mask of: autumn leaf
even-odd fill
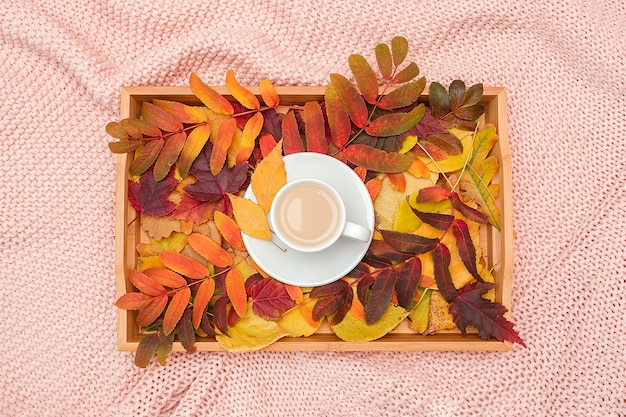
[[[450,268],[450,259],[451,257],[449,249],[445,245],[440,243],[433,251],[432,255],[434,267],[434,275],[439,291],[446,301],[450,302],[455,299],[457,295],[457,291],[453,283],[449,268]]]
[[[288,291],[283,284],[271,278],[263,278],[250,287],[248,291],[250,296],[253,312],[259,316],[267,320],[278,320],[284,312],[288,310],[294,306],[294,301],[290,296]]]
[[[236,153],[235,163],[242,163],[247,161],[250,157],[254,149],[256,139],[259,135],[263,127],[264,121],[263,113],[258,112],[253,115],[246,123],[243,129]]]
[[[260,109],[260,104],[258,100],[254,94],[245,88],[240,85],[236,78],[233,70],[227,70],[226,76],[225,85],[229,91],[238,102],[248,109]]]
[[[167,335],[174,331],[176,325],[182,316],[189,302],[191,294],[189,287],[184,287],[176,292],[172,298],[165,312],[163,323],[163,332]]]
[[[385,242],[398,251],[413,254],[422,254],[433,250],[439,245],[439,239],[435,238],[429,238],[410,233],[404,233],[387,230],[381,230],[382,236]]]
[[[118,122],[109,122],[105,127],[106,133],[116,139],[123,140],[127,140],[129,137],[128,133],[124,127]]]
[[[182,179],[187,177],[191,166],[193,162],[201,152],[211,135],[211,126],[208,124],[203,124],[193,129],[188,135],[177,162],[177,166]]]
[[[143,271],[144,274],[156,282],[163,286],[175,289],[182,287],[187,285],[187,281],[180,275],[168,269],[162,268],[149,268]]]
[[[226,292],[238,316],[242,317],[246,314],[247,298],[246,290],[242,275],[238,269],[233,268],[228,271],[225,278]]]
[[[141,228],[152,238],[158,240],[169,237],[173,232],[182,232],[180,220],[174,220],[170,217],[157,217],[144,214],[141,217]]]
[[[122,140],[115,142],[109,142],[108,146],[111,152],[118,154],[129,153],[135,151],[141,144],[141,142],[137,140]]]
[[[129,179],[128,184],[128,189],[129,201],[132,207],[140,213],[144,213],[156,217],[161,217],[169,215],[176,207],[174,203],[168,200],[168,197],[175,187],[178,182],[174,177],[172,173],[160,182],[154,181],[154,177],[149,170],[140,176],[139,184]]]
[[[508,341],[518,343],[525,347],[526,345],[513,328],[513,323],[509,322],[503,315],[508,311],[505,307],[498,303],[491,302],[483,297],[484,294],[495,286],[495,284],[482,282],[475,282],[466,285],[459,290],[456,297],[450,301],[449,310],[454,318],[454,321],[462,334],[466,333],[467,326],[471,324],[478,329],[479,336],[486,340],[493,337],[500,341]]]
[[[434,290],[428,289],[418,289],[418,296],[419,294],[418,302],[413,311],[409,314],[408,318],[410,322],[409,327],[418,333],[424,334],[425,333],[429,323],[429,316],[431,297]]]
[[[168,138],[155,162],[153,173],[155,181],[160,181],[166,177],[170,171],[171,168],[178,159],[185,144],[186,140],[186,133],[184,132],[174,134]]]
[[[272,83],[268,79],[264,79],[260,81],[259,87],[262,99],[268,107],[274,107],[278,106],[280,102],[280,98],[275,89]]]
[[[415,62],[412,62],[400,71],[394,76],[393,81],[397,83],[404,83],[412,80],[419,75],[419,68]]]
[[[304,152],[305,148],[300,134],[295,116],[295,112],[292,110],[286,114],[282,122],[283,145],[285,156],[293,153]]]
[[[242,232],[254,237],[266,240],[271,240],[271,234],[267,220],[266,213],[259,205],[245,198],[229,195],[233,208],[235,219]]]
[[[160,108],[149,102],[143,102],[142,104],[141,113],[142,117],[148,122],[153,124],[163,131],[170,132],[178,132],[183,130],[183,126],[180,120]]]
[[[422,267],[420,259],[416,257],[414,257],[402,264],[399,270],[398,277],[395,288],[399,305],[408,310],[410,309],[413,301],[413,297],[417,289],[420,282]]]
[[[345,77],[339,74],[330,74],[331,82],[335,91],[342,101],[344,105],[349,117],[356,126],[360,128],[364,128],[369,116],[367,108],[364,99],[354,85]]]
[[[483,279],[478,272],[477,267],[476,250],[471,238],[467,223],[461,219],[455,219],[452,225],[453,234],[456,240],[456,245],[461,259],[466,268],[477,281],[483,281]]]
[[[139,154],[131,163],[129,167],[129,173],[135,176],[143,174],[146,171],[154,164],[165,144],[165,140],[161,138],[159,139],[151,140],[147,142]]]
[[[404,253],[396,250],[388,244],[382,240],[373,240],[370,245],[370,246],[366,255],[369,258],[375,258],[380,259],[391,262],[403,262],[407,260],[413,256],[412,254]]]
[[[148,276],[143,273],[136,270],[129,270],[128,277],[130,281],[137,289],[146,294],[150,296],[159,296],[165,294],[166,292],[165,288],[160,284]]]
[[[372,136],[393,136],[398,135],[407,131],[416,125],[424,115],[425,111],[425,107],[424,104],[420,104],[408,113],[403,112],[399,112],[384,114],[371,121],[365,129],[366,133]]]
[[[325,91],[325,102],[326,114],[331,135],[332,141],[337,148],[341,148],[346,145],[350,137],[352,130],[352,126],[346,109],[341,99],[337,93],[331,82],[329,82]]]
[[[229,300],[228,296],[224,295],[216,298],[214,302],[212,313],[213,315],[213,320],[214,324],[218,331],[225,335],[229,335],[228,326],[228,322]]]
[[[450,200],[453,208],[458,211],[466,218],[472,221],[483,224],[489,221],[486,215],[471,207],[461,201],[458,193],[454,192],[455,193],[451,193]]]
[[[303,293],[302,288],[294,285],[284,284],[285,289],[287,292],[289,296],[295,303],[296,304],[302,304],[304,297]]]
[[[237,128],[237,121],[233,118],[229,118],[229,119],[222,121],[219,125],[217,132],[217,136],[213,142],[213,145],[209,163],[210,165],[210,170],[213,175],[218,175],[221,171],[226,160],[228,150],[231,145],[235,131]]]
[[[195,96],[206,106],[212,111],[219,114],[228,115],[233,115],[234,111],[232,104],[221,95],[201,81],[199,77],[195,73],[191,73],[189,83],[190,88]]]
[[[380,172],[401,172],[406,170],[413,162],[411,158],[407,155],[394,152],[386,152],[367,145],[360,144],[350,145],[350,146],[343,151],[344,156],[352,163],[365,169]]]
[[[410,313],[402,307],[389,304],[379,320],[372,324],[369,324],[350,313],[348,313],[342,321],[331,325],[331,329],[337,337],[346,342],[366,342],[376,340],[386,335],[400,324],[407,316]]]
[[[378,81],[376,76],[370,65],[362,55],[356,54],[351,54],[348,59],[349,65],[352,72],[357,83],[357,85],[364,99],[371,104],[375,104],[378,96]]]
[[[451,194],[449,191],[442,187],[438,186],[433,186],[431,187],[426,187],[420,190],[417,195],[415,202],[417,203],[440,202],[444,201],[450,198]]]
[[[188,238],[189,243],[194,250],[205,259],[214,265],[222,268],[232,266],[233,262],[232,256],[228,252],[212,239],[204,235],[197,233],[191,233]]]
[[[159,254],[159,259],[170,269],[180,274],[193,279],[198,279],[203,278],[209,275],[209,272],[207,268],[195,260],[187,256],[175,252],[165,251]]]
[[[132,118],[124,118],[119,123],[120,127],[124,129],[131,138],[140,139],[145,136],[153,138],[160,137],[163,135],[160,129],[155,124],[144,119]]]
[[[382,43],[375,46],[375,54],[377,62],[378,67],[380,72],[385,79],[389,79],[391,77],[393,70],[393,64],[391,52],[387,44]]]
[[[185,193],[184,193],[180,202],[176,206],[175,210],[171,215],[171,219],[177,220],[181,220],[200,223],[204,223],[212,218],[216,210],[220,205],[219,202],[210,202],[199,201]]]
[[[191,354],[196,352],[197,350],[195,346],[195,333],[194,328],[192,323],[191,312],[191,308],[187,307],[184,311],[182,315],[175,328],[175,332],[178,337],[179,341],[187,353]]]
[[[161,314],[164,311],[169,299],[166,293],[161,295],[154,297],[149,305],[139,310],[136,318],[136,322],[140,327],[144,327],[148,326],[154,322]]]
[[[160,338],[159,333],[152,333],[147,335],[140,341],[138,345],[137,350],[134,361],[135,365],[141,368],[145,368],[149,365],[159,346],[160,342]]]
[[[241,231],[238,225],[228,216],[217,210],[214,214],[214,218],[215,224],[222,236],[226,241],[233,249],[241,251],[245,251],[246,249],[241,236]]]
[[[379,178],[373,178],[370,180],[365,184],[371,200],[375,201],[382,188],[382,180]]]
[[[206,122],[207,120],[206,114],[202,112],[199,108],[191,106],[175,101],[158,99],[154,99],[153,104],[171,115],[176,119],[183,123],[193,124]]]
[[[207,279],[201,283],[198,287],[193,303],[192,320],[193,327],[197,329],[200,325],[203,315],[204,315],[209,302],[213,296],[215,289],[215,283],[213,279]]]
[[[366,321],[369,325],[379,320],[384,312],[387,308],[391,300],[398,276],[397,269],[388,267],[382,270],[375,279],[368,293],[365,297],[365,302],[364,304]]]
[[[283,329],[288,332],[288,337],[308,337],[315,333],[319,328],[321,324],[321,321],[315,321],[312,317],[313,306],[317,300],[310,300],[297,308],[291,309],[284,314],[277,323]]]
[[[261,134],[258,140],[259,144],[259,148],[261,152],[263,159],[275,148],[276,144],[275,137],[271,134]]]
[[[149,305],[152,301],[153,297],[147,294],[140,293],[136,292],[131,292],[121,296],[114,304],[119,308],[130,310],[139,310]]]
[[[313,288],[309,296],[313,299],[318,298],[313,310],[312,316],[314,320],[320,320],[324,317],[332,314],[331,324],[336,324],[342,321],[350,309],[354,294],[351,285],[343,280],[339,280],[332,283]]]
[[[302,114],[305,125],[305,132],[307,151],[326,154],[328,149],[328,144],[326,140],[325,127],[323,115],[319,103],[314,101],[310,101],[305,103]]]
[[[276,194],[286,183],[286,171],[282,156],[282,140],[257,166],[251,177],[251,187],[258,204],[265,212],[269,212],[271,205]]]
[[[214,202],[219,201],[225,198],[226,194],[238,192],[248,178],[248,167],[247,163],[238,164],[232,167],[224,167],[218,175],[213,175],[210,170],[210,150],[206,151],[207,146],[196,160],[192,166],[192,172],[197,180],[194,184],[190,184],[184,188],[185,192],[197,200],[205,202],[209,201]]]
[[[417,217],[423,222],[439,230],[445,230],[449,229],[451,225],[454,220],[454,216],[448,214],[438,213],[433,213],[423,212],[414,208],[411,209]]]
[[[383,109],[390,110],[406,107],[416,102],[425,88],[426,82],[425,76],[416,81],[408,83],[383,96],[380,100],[378,106]]]
[[[391,49],[393,60],[394,65],[397,67],[402,64],[408,53],[408,42],[405,37],[399,36],[395,36],[391,41]]]

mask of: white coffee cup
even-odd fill
[[[273,200],[269,215],[270,223],[272,230],[281,241],[289,248],[302,252],[319,252],[331,246],[340,238],[345,238],[368,242],[373,232],[365,227],[346,220],[346,210],[343,200],[336,190],[326,182],[311,178],[303,178],[288,183],[281,188]]]

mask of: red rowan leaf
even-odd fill
[[[226,292],[237,315],[241,317],[246,314],[247,306],[247,297],[245,285],[242,274],[237,268],[231,268],[226,275],[225,280]]]
[[[152,333],[145,336],[140,342],[137,349],[134,361],[135,365],[141,368],[146,368],[150,363],[159,346],[160,342],[160,338],[158,333]]]
[[[145,307],[139,310],[136,318],[136,322],[140,327],[144,327],[148,326],[154,322],[161,314],[164,311],[169,299],[166,293],[161,295],[154,297],[151,303]]]
[[[198,279],[203,278],[209,275],[208,269],[197,261],[182,254],[170,251],[164,251],[159,254],[159,259],[170,269],[180,274],[193,279]]]
[[[356,126],[360,128],[364,128],[369,116],[364,99],[354,85],[345,77],[339,74],[330,74],[331,82],[335,90],[343,102],[349,117]]]
[[[369,258],[376,258],[394,262],[401,262],[405,261],[413,256],[412,254],[398,251],[391,246],[383,240],[373,240],[370,245],[370,246],[366,255]]]
[[[200,284],[196,293],[193,304],[192,323],[194,328],[198,328],[200,325],[204,315],[209,302],[213,296],[215,289],[215,281],[212,279],[207,279]]]
[[[216,299],[213,308],[213,320],[216,328],[223,334],[228,335],[228,304],[229,300],[227,296],[221,296]]]
[[[385,242],[395,249],[401,252],[413,254],[422,254],[434,250],[437,246],[440,240],[436,238],[429,238],[409,233],[405,233],[387,230],[381,230],[381,233]]]
[[[250,297],[252,301],[253,312],[259,316],[267,320],[278,320],[283,313],[294,306],[294,301],[290,296],[284,285],[271,278],[263,278],[254,285],[250,287]]]
[[[401,172],[406,170],[412,165],[413,161],[411,157],[405,154],[400,154],[396,152],[388,152],[363,144],[351,145],[343,151],[344,156],[352,163],[365,169],[380,172]]]
[[[420,189],[416,198],[416,202],[419,203],[440,202],[450,198],[451,194],[449,191],[442,187],[438,186],[434,186],[430,187],[427,187]]]
[[[108,147],[113,153],[120,154],[132,152],[136,149],[141,145],[141,141],[135,140],[122,140],[115,142],[109,142]]]
[[[170,171],[172,166],[178,159],[185,144],[187,136],[185,132],[181,132],[173,135],[168,138],[165,143],[155,162],[153,174],[156,181],[160,181],[166,177]]]
[[[217,267],[228,267],[233,265],[233,259],[230,253],[223,248],[216,242],[209,237],[199,233],[193,233],[188,236],[188,241],[192,248],[202,257]]]
[[[415,292],[420,282],[422,271],[422,265],[420,259],[416,257],[413,257],[401,266],[399,269],[398,279],[396,283],[396,293],[399,305],[408,310],[411,306]]]
[[[363,276],[359,281],[357,285],[357,296],[360,302],[364,305],[367,301],[371,287],[375,280],[373,275],[368,272],[368,273]]]
[[[457,291],[452,280],[449,269],[451,258],[450,251],[445,245],[440,243],[434,250],[432,254],[434,269],[434,274],[438,289],[446,301],[449,303],[455,299],[457,295]]]
[[[189,287],[184,287],[176,292],[172,298],[165,312],[163,323],[163,330],[166,335],[168,335],[175,330],[176,325],[182,316],[189,302],[191,294]]]
[[[140,176],[139,184],[129,179],[128,183],[129,201],[132,207],[140,213],[144,213],[156,217],[161,217],[166,216],[173,212],[176,206],[173,202],[169,201],[168,197],[175,187],[178,182],[173,176],[173,172],[161,181],[157,182],[149,170]]]
[[[130,270],[128,274],[128,278],[134,286],[142,292],[150,296],[159,296],[165,294],[166,292],[165,288],[160,284],[156,281],[145,274],[137,270]]]
[[[353,295],[353,291],[351,285],[347,282],[343,280],[339,280],[323,286],[316,287],[311,291],[310,296],[312,299],[319,298],[313,309],[312,315],[314,320],[318,321],[327,315],[334,314],[330,324],[336,324],[343,320],[352,305]]]
[[[147,121],[154,124],[160,129],[167,132],[172,132],[181,131],[183,127],[182,123],[175,117],[160,108],[149,102],[143,102],[141,113],[143,118]]]
[[[352,288],[346,288],[339,296],[338,304],[337,308],[334,312],[332,319],[330,321],[330,325],[335,325],[339,323],[344,319],[346,315],[351,309],[354,295]]]
[[[325,92],[325,101],[326,115],[331,134],[332,142],[339,148],[345,146],[349,139],[352,131],[352,126],[346,109],[341,99],[334,88],[332,83],[328,83]]]
[[[194,327],[192,323],[192,317],[191,308],[187,307],[184,311],[182,316],[176,326],[176,333],[180,342],[185,349],[187,353],[196,353],[195,340],[195,334]]]
[[[146,294],[135,292],[131,292],[121,296],[114,304],[119,308],[130,310],[139,310],[147,306],[152,302],[153,298],[152,296]]]
[[[147,171],[155,162],[164,146],[165,142],[164,138],[151,140],[146,143],[139,156],[132,161],[129,167],[129,173],[132,175],[140,175]]]
[[[216,113],[228,115],[232,115],[234,111],[232,104],[226,100],[223,96],[210,87],[205,84],[195,73],[191,73],[189,83],[190,88],[196,97],[197,97],[201,100],[203,104]]]
[[[295,112],[292,110],[287,113],[284,118],[282,124],[283,146],[284,154],[287,155],[294,153],[303,152],[305,151],[304,144],[301,137],[296,119]]]
[[[456,219],[452,225],[453,234],[456,240],[456,245],[461,259],[466,268],[477,281],[483,281],[483,279],[478,272],[476,262],[476,250],[474,245],[466,222],[460,219]]]
[[[423,212],[412,207],[410,208],[416,216],[423,222],[439,230],[447,230],[451,225],[454,220],[454,216],[448,214],[438,213],[433,213]]]
[[[328,296],[335,295],[339,294],[346,289],[347,282],[342,280],[338,280],[331,283],[322,286],[314,287],[310,293],[310,298],[320,298]]]
[[[394,83],[404,83],[412,80],[419,75],[419,66],[414,62],[413,61],[395,75],[393,79]]]
[[[172,350],[175,333],[174,335],[173,331],[170,335],[165,335],[162,331],[157,332],[159,339],[159,344],[155,353],[158,361],[161,366],[166,366],[166,361],[167,356]]]
[[[363,263],[359,263],[354,269],[347,274],[348,277],[355,278],[360,278],[369,273],[369,267]]]
[[[390,78],[392,74],[393,70],[393,65],[391,52],[387,44],[381,43],[376,46],[375,51],[376,58],[379,70],[382,76],[386,79]]]
[[[423,77],[418,80],[404,85],[385,95],[380,99],[379,106],[380,108],[388,110],[403,108],[415,103],[419,98],[425,87],[426,83],[425,77]]]
[[[416,125],[422,118],[425,112],[425,105],[420,104],[409,112],[401,112],[384,114],[371,121],[365,129],[366,133],[372,136],[393,136],[401,134],[407,131]]]
[[[168,269],[162,268],[150,268],[143,271],[144,274],[160,284],[167,287],[175,289],[187,285],[187,281],[180,275]]]
[[[500,341],[508,341],[516,343],[526,347],[525,343],[514,329],[514,325],[503,316],[508,310],[502,305],[483,298],[484,294],[495,286],[495,284],[482,282],[473,282],[459,289],[457,295],[450,301],[449,310],[452,315],[457,326],[463,335],[465,334],[467,326],[471,323],[478,331],[480,336],[484,339],[488,339],[494,337]]]
[[[395,288],[398,277],[398,271],[394,268],[385,268],[379,273],[371,287],[369,294],[366,298],[364,305],[366,321],[369,324],[373,324],[379,320],[389,305]]]
[[[395,36],[391,41],[391,49],[393,60],[394,65],[397,67],[402,64],[408,53],[408,42],[405,37],[399,36]]]
[[[328,146],[325,133],[325,125],[323,115],[319,103],[313,101],[309,101],[304,106],[303,113],[303,117],[305,125],[305,132],[307,151],[327,154]]]
[[[452,193],[451,197],[451,201],[453,208],[457,210],[465,217],[470,220],[478,223],[485,224],[489,221],[486,215],[479,211],[467,205],[461,201],[457,193]]]
[[[357,85],[364,99],[370,104],[375,104],[378,96],[378,81],[376,75],[368,62],[362,55],[356,54],[351,54],[348,59],[349,65],[352,72],[357,83]]]

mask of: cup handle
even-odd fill
[[[350,222],[346,222],[342,235],[344,237],[351,239],[365,242],[369,241],[371,234],[370,230],[360,225]]]

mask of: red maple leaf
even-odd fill
[[[152,170],[148,170],[142,174],[138,183],[129,179],[128,185],[129,199],[130,203],[138,212],[157,217],[167,216],[174,211],[176,205],[167,198],[175,187],[178,182],[173,175],[173,170],[169,173],[167,177],[160,181],[155,181]]]
[[[503,316],[507,311],[506,307],[482,297],[489,290],[495,287],[495,284],[483,282],[474,282],[464,286],[458,290],[456,298],[449,303],[449,310],[452,315],[457,326],[463,335],[465,334],[467,326],[471,324],[477,328],[480,337],[487,339],[494,337],[500,341],[507,341],[519,343],[526,348],[525,344],[518,334],[513,328],[514,325]]]
[[[269,278],[262,278],[246,289],[249,294],[252,301],[252,308],[254,313],[267,320],[278,320],[282,313],[293,307],[294,302],[289,295],[284,285],[273,279]]]

